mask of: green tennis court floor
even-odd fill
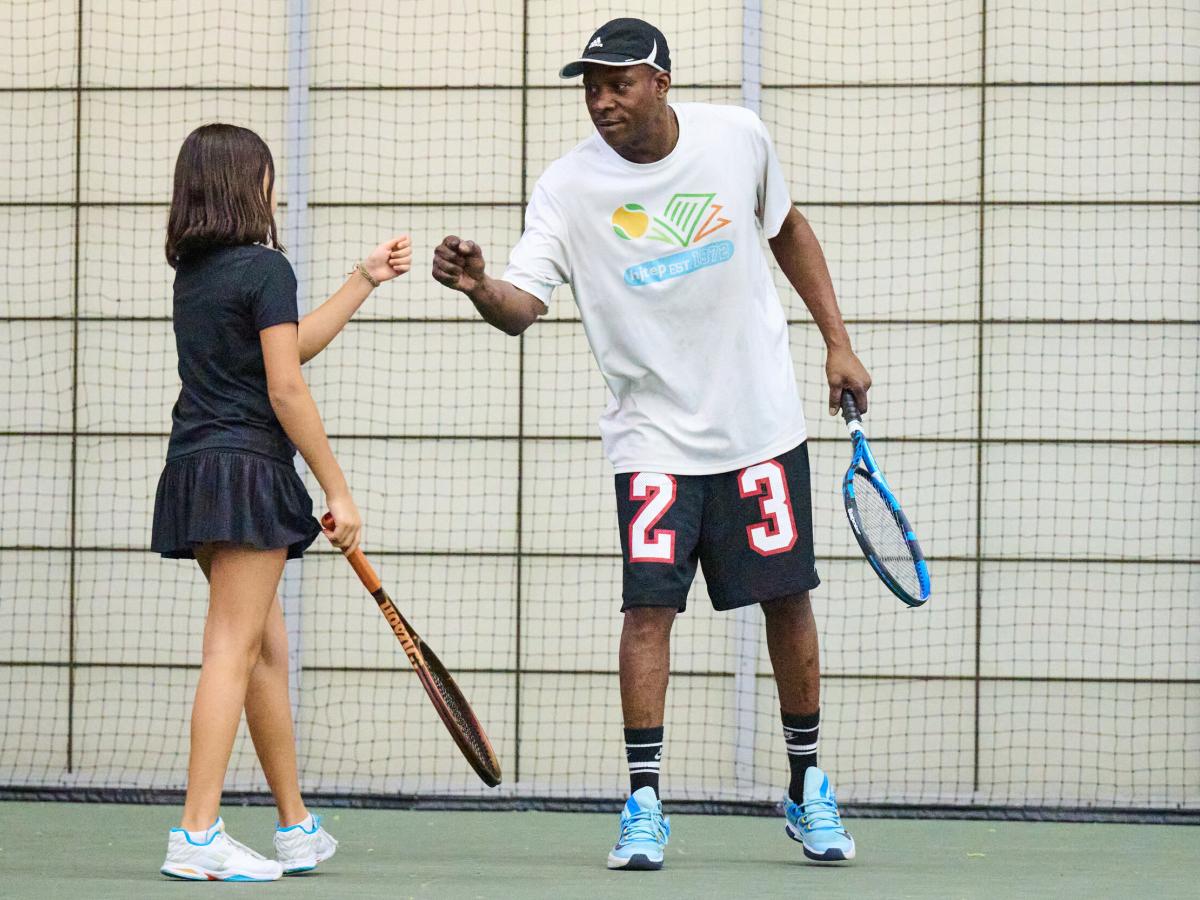
[[[761,897],[830,898],[1121,897],[1151,898],[1200,897],[1200,828],[1183,826],[895,820],[848,821],[859,845],[859,860],[842,867],[805,865],[798,846],[784,835],[781,820],[748,817],[674,816],[666,870],[656,873],[608,872],[603,862],[616,830],[616,815],[524,812],[425,812],[328,809],[325,824],[341,841],[337,856],[316,873],[264,885],[202,885],[166,880],[157,871],[177,809],[163,806],[0,802],[0,897],[44,900],[110,898],[125,900],[228,892],[314,898],[589,898],[752,898]],[[231,833],[262,852],[270,849],[274,810],[261,807],[230,807],[223,811]]]

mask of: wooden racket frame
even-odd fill
[[[501,768],[490,741],[465,697],[444,665],[399,611],[384,588],[378,574],[359,548],[352,553],[344,555],[366,590],[371,594],[401,645],[431,702],[461,752],[483,782],[492,788],[501,782]],[[462,729],[437,687],[433,673],[435,669],[446,688],[453,693],[463,714],[473,726],[485,750],[485,754],[478,753]],[[327,512],[320,522],[327,532],[334,530],[334,520]]]

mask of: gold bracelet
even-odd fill
[[[356,271],[360,274],[371,284],[372,288],[378,288],[381,282],[372,276],[361,262],[356,262],[355,266],[352,272]]]

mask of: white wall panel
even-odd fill
[[[1011,557],[1196,559],[1198,543],[1195,514],[1198,487],[1194,448],[1186,446],[1073,444],[1069,448],[1069,459],[1064,464],[1064,448],[1054,444],[985,445],[983,452],[984,555]]]
[[[984,432],[990,438],[1094,438],[1196,440],[1200,435],[1197,413],[1200,405],[1195,387],[1200,376],[1200,327],[1172,325],[1050,325],[1044,326],[1000,325],[986,328],[984,336]],[[1076,460],[1068,453],[1063,460],[1069,466]]]
[[[171,413],[180,391],[174,333],[170,322],[86,322],[79,327],[79,404],[78,423],[80,430],[110,432],[128,431],[168,434],[171,429]]]
[[[163,559],[149,550],[142,553],[93,551],[76,554],[75,654],[80,663],[99,665],[200,665],[202,661],[202,641],[209,600],[208,586],[196,561]],[[140,585],[138,590],[129,590],[132,584]]]
[[[872,89],[840,90],[764,90],[761,117],[768,126],[790,186],[793,200],[803,208],[806,202],[885,201],[964,201],[978,198],[980,91],[971,89],[916,89],[882,92]]]
[[[526,445],[523,470],[529,475],[523,481],[524,500],[522,520],[524,549],[531,552],[590,553],[620,553],[620,546],[612,469],[604,455],[598,440],[563,441],[540,440]]]
[[[85,85],[157,87],[170,86],[281,85],[285,83],[287,44],[285,3],[246,3],[235,0],[120,0],[82,4],[85,41],[83,56]]]
[[[2,550],[0,554],[0,640],[0,661],[62,663],[69,659],[69,584],[70,562],[69,553],[62,551]],[[19,666],[7,671],[12,682],[18,680],[23,672]],[[38,680],[42,674],[31,668],[24,671],[29,680]],[[4,676],[0,674],[0,684],[4,683]]]
[[[311,47],[312,85],[322,87],[381,85],[459,86],[464,85],[519,85],[521,81],[521,2],[517,0],[455,0],[434,6],[410,2],[398,4],[389,0],[310,0],[311,24],[318,38]],[[447,108],[455,108],[460,103],[452,93],[444,96]]]
[[[549,319],[530,331],[525,343],[525,429],[527,433],[542,436],[574,436],[599,437],[598,419],[608,404],[611,395],[589,347],[582,325],[577,322],[557,322]],[[564,310],[560,314],[571,314]]]
[[[33,670],[25,666],[0,666],[0,693],[7,701],[0,705],[0,731],[6,738],[0,742],[0,769],[16,783],[40,783],[46,780],[57,780],[67,767],[67,737],[69,717],[68,671],[64,668],[54,667]],[[30,677],[31,671],[36,671],[36,677]]]
[[[363,321],[349,324],[334,343],[308,365],[306,376],[329,433],[379,436],[404,435],[513,436],[517,431],[519,400],[517,343],[484,323],[383,324]]]
[[[72,285],[68,280],[58,277],[45,277],[47,273],[61,273],[64,265],[61,240],[73,230],[74,211],[68,207],[13,206],[0,208],[0,235],[4,235],[6,257],[14,261],[0,273],[0,316],[28,316],[47,317],[70,316],[73,308]]]
[[[6,430],[25,430],[39,432],[70,432],[72,419],[73,339],[71,322],[7,322],[5,339],[0,345],[0,382],[6,386],[0,394],[0,418]]]
[[[1025,0],[992,0],[987,6],[988,77],[998,81],[1196,80],[1200,73],[1200,21],[1187,0],[1151,0],[1130,4],[1115,0],[1061,0],[1047,6]]]
[[[481,552],[514,550],[516,541],[517,451],[515,441],[429,440],[334,440],[333,450],[343,468],[365,523],[364,546],[389,550]],[[318,518],[323,511],[320,487],[310,472],[306,479]]]
[[[1194,151],[1200,136],[1200,94],[1194,88],[1137,86],[1054,89],[1023,87],[992,88],[987,101],[986,186],[988,200],[1195,200],[1200,197],[1200,155]]]
[[[520,200],[520,91],[465,91],[449,93],[441,91],[353,91],[313,94],[311,101],[312,160],[310,201],[327,203],[448,202],[500,202]],[[473,115],[462,115],[464,109],[472,110]]]
[[[66,437],[50,437],[0,436],[0,501],[3,509],[20,511],[20,532],[7,537],[6,544],[57,547],[68,546],[71,540],[70,498],[71,494],[71,439]]]
[[[926,206],[877,207],[803,206],[799,207],[820,242],[843,316],[847,319],[929,320],[974,319],[978,313],[978,287],[979,217],[977,208]],[[776,285],[790,319],[808,320],[809,314],[800,296],[790,284],[771,256]],[[792,193],[802,192],[803,183],[792,181]],[[858,327],[851,328],[852,338],[858,335]]]
[[[28,203],[69,202],[73,200],[76,168],[75,147],[76,113],[73,93],[44,93],[0,92],[0,147],[4,148],[4,167],[0,172],[0,203]]]
[[[150,544],[155,493],[166,455],[167,438],[82,437],[77,440],[77,541],[80,546],[148,549]]]
[[[158,786],[181,789],[186,785],[190,728],[189,714],[199,672],[195,669],[86,667],[76,670],[74,750],[75,781],[102,786]],[[260,790],[264,782],[244,720],[236,736],[225,782],[225,790]]]
[[[1141,564],[1135,565],[1006,563],[984,565],[981,626],[986,637],[981,647],[983,675],[994,676],[1112,679],[1196,679],[1200,670],[1200,611],[1195,604],[1180,604],[1179,598],[1200,594],[1200,566]]]
[[[769,0],[763,3],[763,79],[765,83],[816,84],[931,82],[976,81],[980,76],[981,26],[978,3],[962,0],[897,4],[886,0],[821,0],[800,4],[784,0]]]
[[[0,85],[24,88],[31,88],[74,85],[76,81],[77,59],[77,0],[8,0],[0,9]]]
[[[1194,806],[1200,799],[1200,733],[1190,726],[1200,714],[1200,695],[1194,685],[1009,683],[985,683],[981,697],[980,794],[990,802],[1059,806]]]
[[[1200,295],[1200,206],[1080,206],[1061,207],[1011,206],[989,208],[986,216],[985,257],[985,315],[990,318],[1145,319],[1195,319]]]

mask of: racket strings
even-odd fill
[[[902,526],[893,512],[891,507],[870,478],[862,472],[856,472],[853,481],[855,499],[864,532],[879,561],[901,588],[914,598],[921,598],[921,587],[914,560]]]
[[[459,692],[451,688],[438,666],[430,665],[429,672],[438,693],[442,698],[455,721],[458,730],[467,740],[477,757],[490,767],[492,755],[485,740],[483,739],[473,715],[467,713],[463,710]]]

